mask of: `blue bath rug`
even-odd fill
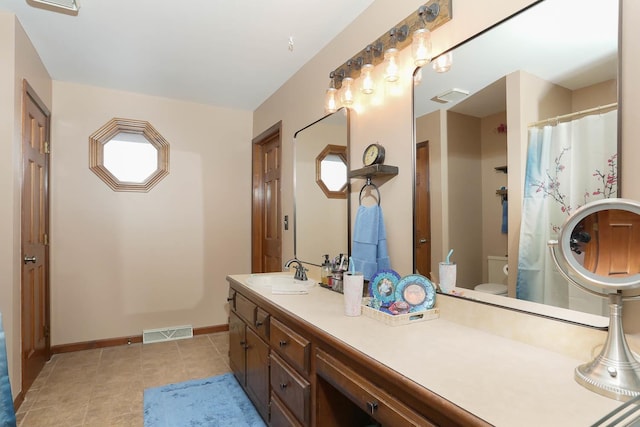
[[[262,427],[266,425],[236,380],[232,373],[229,373],[205,379],[193,380],[144,390],[144,427],[219,426],[250,427]]]

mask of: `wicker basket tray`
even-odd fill
[[[382,322],[390,326],[394,326],[405,325],[423,321],[435,319],[439,317],[439,309],[438,307],[423,311],[404,314],[392,315],[365,305],[367,304],[366,298],[363,297],[362,314],[366,316]]]

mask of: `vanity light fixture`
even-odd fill
[[[335,81],[336,77],[334,72],[330,72],[330,87],[326,90],[325,99],[325,113],[329,114],[333,113],[337,111],[337,100],[336,98],[338,90],[336,88]]]
[[[325,111],[335,111],[334,109],[326,110],[329,103],[336,100],[336,92],[331,89],[340,89],[343,83],[349,82],[353,87],[354,81],[345,78],[353,79],[361,77],[360,90],[362,94],[368,95],[374,93],[375,83],[372,75],[374,67],[385,61],[384,74],[386,81],[398,81],[400,74],[398,55],[400,51],[411,44],[417,38],[414,54],[414,63],[423,65],[429,62],[431,54],[430,32],[434,30],[451,19],[451,8],[452,0],[430,0],[394,27],[333,71],[335,76],[342,74],[338,79],[332,79],[331,85],[325,96]],[[419,80],[414,79],[414,84],[419,84]],[[351,93],[355,93],[352,86]]]
[[[341,97],[341,101],[343,106],[351,106],[354,102],[353,83],[354,79],[350,77],[346,77],[342,80]]]
[[[431,35],[429,30],[425,28],[422,28],[417,30],[413,33],[412,52],[414,60],[414,64],[419,67],[428,64],[431,60]]]
[[[402,42],[406,40],[408,35],[409,29],[407,25],[404,25],[400,27],[392,29],[389,34],[389,39],[390,47],[386,50],[384,54],[385,72],[384,77],[387,82],[397,82],[400,76],[399,72],[398,59],[399,50],[396,47],[397,42]]]
[[[435,3],[429,6],[423,5],[418,10],[418,15],[420,24],[420,28],[414,31],[412,38],[412,53],[414,60],[414,64],[419,67],[426,65],[431,61],[431,54],[432,50],[431,39],[431,34],[430,30],[426,28],[426,23],[431,22],[439,15],[439,5]]]
[[[28,0],[27,3],[32,3],[46,6],[53,9],[61,9],[67,12],[75,12],[77,13],[79,9],[79,5],[77,0]]]
[[[446,53],[439,56],[433,61],[432,65],[434,70],[439,73],[443,73],[449,71],[452,65],[452,55],[451,51]]]

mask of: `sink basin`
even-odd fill
[[[255,274],[250,276],[246,281],[249,286],[260,288],[269,288],[273,294],[304,294],[308,293],[309,289],[317,284],[312,280],[303,281],[295,280],[292,275],[284,274],[272,274],[266,273],[264,274]]]

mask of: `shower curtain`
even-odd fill
[[[572,287],[557,272],[548,250],[547,241],[557,239],[559,230],[565,220],[574,210],[591,201],[617,196],[617,109],[606,113],[589,115],[572,121],[541,127],[530,127],[529,133],[524,194],[520,236],[517,285],[517,298],[531,301],[600,314],[601,300],[580,291],[574,292]]]

